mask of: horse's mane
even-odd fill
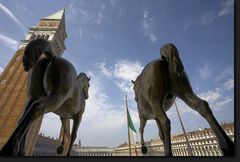
[[[52,46],[50,42],[44,39],[40,38],[33,40],[27,44],[27,45],[24,50],[23,62],[24,68],[28,69],[28,70],[32,68],[38,61],[40,57],[43,53],[47,56],[48,59],[53,60],[53,59],[58,56],[53,52]]]
[[[168,44],[163,45],[160,50],[161,58],[166,60],[167,61],[169,65],[171,70],[176,74],[179,76],[182,76],[184,69],[184,67],[180,59],[179,54],[177,49],[172,43],[168,43]]]
[[[85,77],[89,80],[91,79],[84,73],[82,71],[77,77],[77,79],[81,77]]]

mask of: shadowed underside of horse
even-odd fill
[[[48,112],[52,112],[59,115],[64,129],[64,133],[61,145],[57,148],[57,153],[61,154],[63,151],[65,140],[66,132],[68,128],[66,120],[73,119],[73,126],[72,128],[70,145],[66,154],[69,156],[73,143],[76,138],[76,134],[84,112],[85,106],[85,101],[88,97],[89,82],[90,78],[87,77],[85,73],[81,73],[77,76],[76,70],[70,62],[63,58],[55,56],[51,48],[51,44],[47,41],[43,39],[35,39],[26,46],[23,58],[23,64],[25,71],[29,71],[27,90],[27,100],[25,106],[25,110],[16,128],[11,136],[0,152],[0,155],[5,156],[24,156],[26,135],[30,127],[34,120]]]
[[[199,113],[209,124],[213,130],[218,140],[219,144],[224,156],[233,156],[235,153],[234,143],[230,139],[223,130],[215,118],[207,102],[195,95],[192,89],[183,65],[179,57],[178,50],[174,45],[169,43],[161,47],[160,51],[161,55],[161,59],[155,60],[146,65],[141,73],[134,82],[135,101],[136,99],[139,114],[140,122],[140,130],[142,151],[143,155],[147,153],[147,149],[144,143],[143,133],[145,125],[147,120],[152,119],[156,121],[159,131],[160,138],[163,142],[164,148],[164,152],[165,156],[172,156],[171,143],[171,137],[170,132],[171,130],[170,121],[165,112],[168,111],[175,101],[175,98],[178,97],[184,101],[188,106]]]

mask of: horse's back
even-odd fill
[[[34,67],[30,70],[28,75],[29,75],[27,87],[28,96],[33,99],[36,99],[42,96],[45,96],[46,94],[42,83],[43,83],[44,74],[48,65],[50,61],[50,60],[46,58],[41,58]]]
[[[169,89],[168,80],[168,65],[166,61],[163,61],[159,59],[157,59],[150,62],[150,63],[146,65],[141,74],[141,85],[142,89],[146,90],[150,90],[150,89],[157,92],[158,93],[164,90],[165,91],[167,91]]]
[[[77,76],[77,73],[73,65],[67,60],[61,57],[58,57],[54,59],[49,63],[45,72],[43,83],[44,83],[44,87],[47,93],[47,94],[52,93],[56,93],[61,94],[66,93],[74,88],[74,84],[76,80]]]
[[[137,95],[139,107],[139,110],[143,113],[146,118],[151,119],[155,118],[155,115],[153,110],[151,106],[151,102],[154,101],[158,101],[161,99],[165,98],[164,105],[164,110],[167,111],[172,105],[175,99],[175,95],[174,97],[170,92],[170,86],[168,80],[168,66],[167,62],[163,60],[158,59],[152,61],[148,64],[145,67],[142,72],[138,77],[135,82],[136,84],[135,95]]]

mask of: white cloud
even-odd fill
[[[225,98],[220,101],[215,103],[214,108],[214,109],[219,110],[225,106],[227,104],[233,101],[233,97],[227,97],[229,96],[225,97],[223,97]]]
[[[141,72],[143,68],[143,66],[138,62],[131,62],[127,60],[123,60],[119,62],[115,65],[114,75],[115,77],[123,80],[135,80],[136,78]]]
[[[220,98],[221,94],[220,95],[220,90],[221,89],[217,88],[216,89],[212,91],[211,90],[207,91],[209,92],[203,93],[199,95],[200,97],[201,98],[205,100],[211,104],[211,103],[215,103],[217,99],[218,100]]]
[[[126,125],[126,113],[124,103],[124,99],[121,105],[119,106],[111,104],[111,97],[107,96],[103,88],[103,80],[95,74],[91,72],[90,76],[96,76],[90,80],[90,85],[89,94],[89,98],[86,103],[86,108],[83,116],[82,125],[80,126],[79,133],[81,137],[86,138],[85,142],[94,145],[116,145],[121,144],[121,140],[126,138],[120,134],[124,132]],[[130,109],[131,116],[135,126],[138,122],[138,115],[137,110],[131,110]],[[97,136],[98,141],[96,141],[95,136]]]
[[[131,80],[135,80],[137,77],[141,72],[143,68],[143,66],[138,62],[131,62],[127,60],[121,60],[114,65],[114,68],[106,68],[106,64],[105,63],[101,63],[99,67],[99,70],[100,68],[102,74],[107,77],[114,80],[114,82],[124,94],[129,94],[129,98],[133,98],[134,94],[133,93],[133,88],[132,90],[133,85],[131,82]]]
[[[118,108],[108,103],[109,97],[105,94],[103,89],[100,87],[103,87],[101,81],[97,78],[95,77],[91,79],[89,93],[89,99],[87,100],[85,112],[84,116],[84,120],[88,123],[88,125],[94,127],[92,128],[96,130],[103,129],[109,129],[114,126],[113,130],[117,129],[123,124],[123,120],[120,120],[124,118],[124,112],[119,109],[121,108]]]
[[[155,42],[157,41],[157,37],[154,33],[152,28],[153,24],[153,20],[150,16],[149,18],[149,14],[148,11],[144,11],[143,13],[143,17],[142,26],[144,30],[144,35],[145,35],[152,41],[150,42]]]
[[[210,25],[213,22],[219,18],[221,18],[221,17],[226,15],[232,12],[233,12],[234,0],[225,0],[221,5],[221,9],[218,11],[207,11],[202,14],[200,18],[200,21],[201,25],[206,26]]]
[[[234,8],[233,10],[234,4],[234,0],[226,0],[221,4],[222,8],[218,13],[218,16],[223,16],[228,14],[232,12],[233,12]]]
[[[201,70],[200,68],[199,74],[201,79],[204,80],[210,79],[209,78],[211,75],[212,74],[210,68],[209,69],[209,64],[206,64]]]
[[[111,7],[112,5],[113,7],[116,3],[116,1],[114,0],[110,0]]]
[[[25,30],[24,26],[16,17],[9,9],[0,2],[0,10],[1,10],[10,18],[15,22],[23,29]]]
[[[7,47],[13,50],[16,50],[18,46],[18,42],[15,40],[11,38],[0,33],[0,42],[1,42]]]
[[[106,63],[102,63],[104,62],[100,63],[100,66],[99,67],[101,71],[103,74],[104,75],[108,77],[112,77],[113,73],[112,75],[112,72],[105,67]]]
[[[16,4],[16,8],[21,11],[26,11],[27,10],[26,6],[25,6],[22,4]]]
[[[90,24],[94,23],[94,24],[98,25],[102,24],[102,22],[105,17],[104,13],[106,9],[106,7],[105,3],[100,3],[96,5],[90,7],[85,4],[86,3],[81,2],[81,4],[78,4],[74,2],[73,2],[69,4],[68,9],[69,7],[69,13],[68,11],[67,16],[70,20],[74,20],[74,22],[77,18],[77,22],[81,22],[82,26],[84,26],[84,24]],[[78,6],[78,7],[75,6],[79,5]],[[78,18],[81,17],[81,19]]]
[[[219,111],[223,108],[227,108],[225,106],[231,102],[233,102],[233,98],[232,95],[230,95],[226,94],[226,92],[232,89],[234,85],[233,84],[233,79],[229,79],[229,80],[225,82],[222,84],[220,84],[221,88],[218,87],[212,90],[208,90],[207,92],[202,92],[204,93],[197,94],[198,97],[208,102],[209,105],[213,112],[214,111]],[[194,111],[190,108],[181,100],[177,100],[178,107],[181,108],[181,112],[184,114],[185,113],[190,113],[194,115],[199,115],[199,113],[195,111]],[[170,113],[171,116],[175,114]]]
[[[227,80],[224,84],[223,82],[223,87],[227,90],[232,90],[230,89],[234,88],[234,79],[231,79]]]
[[[104,12],[106,7],[104,3],[101,3],[99,7],[99,11],[97,12],[97,16],[95,20],[99,26],[101,24],[105,16],[104,17]]]
[[[232,66],[231,66],[224,68],[222,72],[220,74],[215,77],[215,82],[219,82],[227,78],[232,78],[234,73],[234,70]]]
[[[224,106],[230,102],[234,101],[233,100],[233,99],[232,95],[227,95],[225,94],[226,90],[230,90],[228,89],[221,88],[217,88],[214,90],[209,90],[208,92],[200,94],[199,97],[205,100],[209,103],[210,108],[212,108],[212,110],[217,111],[222,110],[220,109],[224,108]],[[229,83],[232,87],[232,84],[230,79],[228,85]]]
[[[201,16],[200,21],[201,25],[206,26],[212,23],[216,18],[216,13],[212,11],[210,11],[203,13]]]
[[[101,63],[99,66],[101,73],[109,79],[113,80],[113,81],[115,84],[124,95],[127,94],[129,99],[131,100],[135,98],[134,97],[133,85],[131,81],[131,80],[135,80],[137,77],[141,72],[143,68],[143,66],[138,62],[133,62],[126,60],[121,60],[115,64],[113,68],[108,68],[106,67],[106,63]]]

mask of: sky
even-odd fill
[[[172,42],[178,48],[179,54],[194,91],[197,95],[208,102],[213,113],[219,123],[234,121],[234,26],[233,0],[182,0],[181,3],[177,0],[69,0],[45,0],[37,1],[23,0],[19,1],[13,0],[0,0],[0,73],[4,69],[25,37],[29,27],[37,25],[40,19],[49,15],[65,7],[65,17],[66,29],[68,37],[65,41],[66,48],[63,57],[69,60],[75,67],[78,73],[84,72],[91,77],[89,93],[89,98],[86,102],[86,108],[80,125],[75,143],[81,139],[81,144],[85,146],[101,146],[116,147],[127,142],[127,128],[124,95],[128,95],[129,109],[135,128],[139,130],[139,118],[131,81],[136,79],[146,64],[155,59],[160,58],[160,47],[166,43]],[[193,131],[202,128],[209,128],[208,123],[198,113],[194,111],[178,98],[177,103],[186,131]],[[52,113],[48,113],[44,117],[40,132],[45,134],[45,136],[58,137],[60,132],[61,124],[59,117]],[[181,126],[174,106],[167,113],[171,123],[171,135],[182,134]],[[158,138],[158,131],[155,121],[149,120],[145,128],[144,137],[145,141]],[[137,132],[137,141],[141,140],[138,132]]]

